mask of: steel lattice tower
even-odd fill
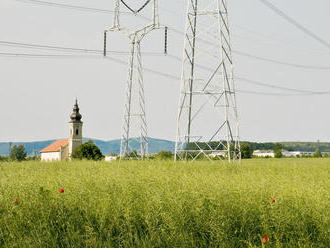
[[[139,145],[137,152],[143,159],[148,152],[148,145],[147,126],[145,106],[144,84],[143,75],[143,70],[141,52],[141,42],[146,35],[152,31],[159,28],[158,0],[147,0],[139,9],[135,10],[124,1],[122,0],[115,0],[115,14],[113,27],[105,31],[104,54],[106,57],[106,50],[107,32],[121,32],[128,36],[131,47],[129,61],[128,77],[126,85],[126,97],[124,109],[124,117],[121,138],[120,157],[123,158],[127,155],[138,157],[137,155],[134,155],[132,145],[138,143]],[[120,25],[120,6],[124,6],[134,14],[137,14],[151,4],[152,4],[152,23],[145,26],[137,30],[131,31],[127,28]]]
[[[196,159],[202,156],[210,159],[215,156],[222,156],[226,158],[230,161],[241,158],[239,138],[239,125],[236,101],[235,87],[233,75],[233,65],[227,3],[227,0],[187,0],[187,6],[186,21],[181,83],[177,125],[177,133],[175,151],[175,159],[178,160]]]

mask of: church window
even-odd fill
[[[79,133],[79,130],[77,128],[76,130],[76,135],[80,134]]]

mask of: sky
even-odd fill
[[[84,123],[84,136],[105,140],[120,139],[123,119],[125,94],[128,67],[101,56],[87,57],[26,58],[22,57],[6,57],[0,55],[0,142],[36,141],[68,137],[68,121],[76,97],[78,98]],[[256,94],[238,92],[237,99],[239,112],[241,140],[258,141],[330,141],[329,95],[298,95],[294,92],[260,86],[236,79],[237,90],[260,92]],[[103,49],[103,31],[112,25],[113,17],[111,13],[95,13],[47,6],[35,5],[28,2],[12,0],[0,0],[0,41],[4,41],[90,49]],[[330,49],[311,38],[264,6],[259,0],[228,0],[233,50],[288,63],[300,64],[323,67],[330,67]],[[330,91],[330,70],[306,69],[276,64],[233,53],[235,76],[282,87],[314,91]],[[145,83],[146,111],[149,137],[175,140],[176,124],[180,85],[180,80],[145,71],[144,77]],[[326,0],[309,1],[305,0],[269,0],[290,16],[325,40],[330,42],[330,32],[328,31],[330,2]],[[143,64],[147,68],[180,77],[181,71],[181,62],[162,55],[164,30],[158,30],[147,36],[142,45]],[[169,0],[160,0],[160,23],[169,27],[168,53],[182,58],[183,36],[174,32],[171,27],[183,31],[185,22],[185,1]],[[114,10],[113,0],[49,0],[50,2],[70,4],[102,9]],[[128,38],[112,33],[108,40],[108,49],[116,51],[129,51]],[[0,53],[63,54],[57,51],[48,51],[4,46],[0,42]],[[123,15],[123,23],[139,25],[143,24],[133,16]],[[127,53],[109,54],[110,58],[128,61]],[[212,120],[210,116],[205,118],[205,123]],[[158,56],[150,56],[155,52]]]

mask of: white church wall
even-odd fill
[[[44,161],[52,161],[61,160],[61,152],[49,152],[47,153],[41,153],[41,160]]]
[[[69,154],[69,145],[65,145],[67,146],[61,148],[61,153],[60,151],[61,155],[59,156],[61,156],[61,160],[65,160],[70,159]]]

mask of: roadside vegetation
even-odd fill
[[[243,160],[241,165],[222,162],[214,163],[202,161],[191,163],[175,163],[158,160],[146,161],[103,162],[83,161],[46,163],[28,161],[24,162],[0,163],[0,247],[226,247],[230,248],[237,247],[329,247],[330,203],[329,159],[257,159]]]

